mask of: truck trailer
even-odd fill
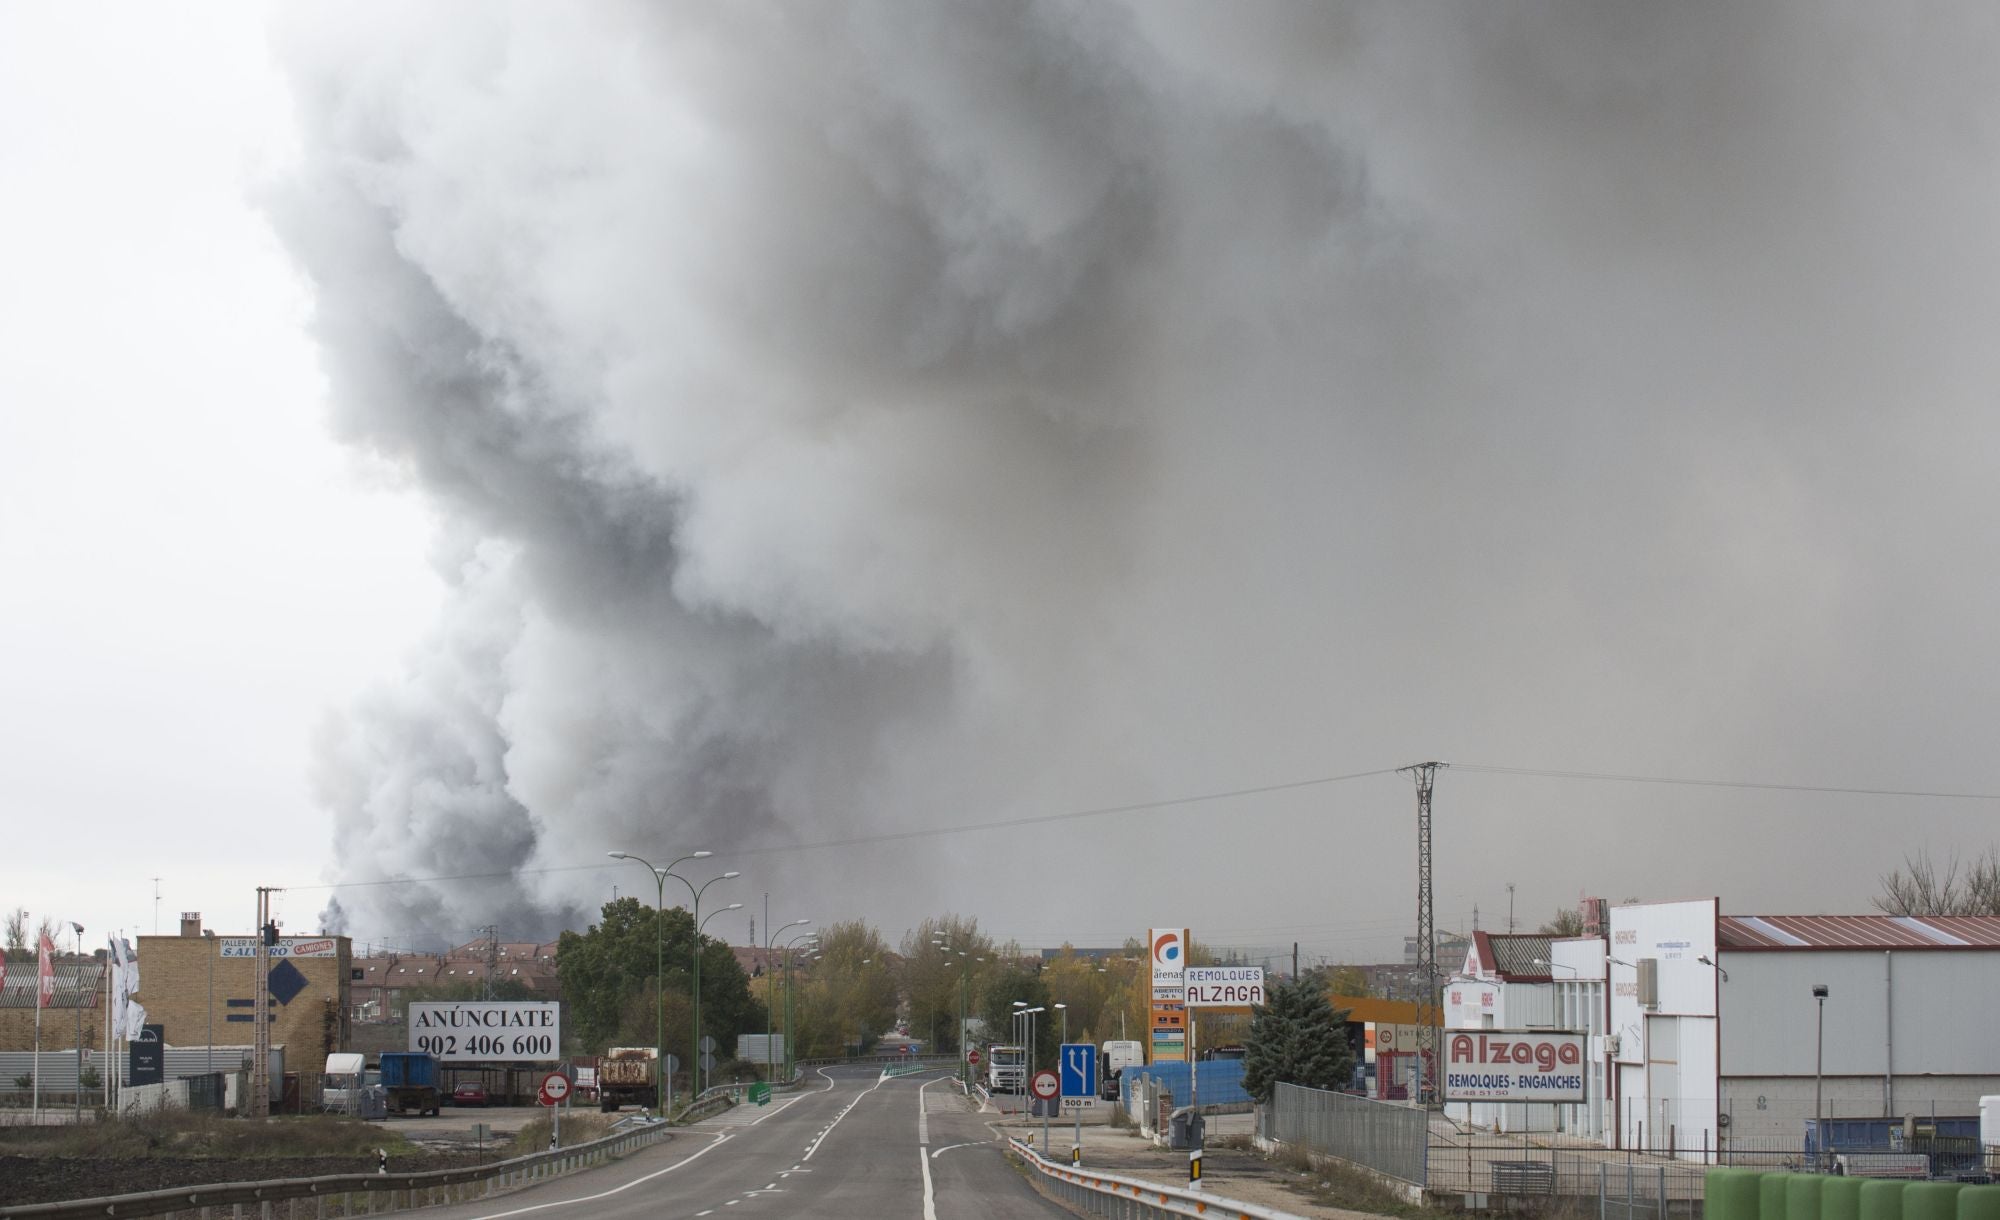
[[[438,1062],[431,1054],[419,1052],[385,1052],[380,1057],[380,1080],[386,1093],[387,1109],[399,1114],[414,1109],[421,1115],[438,1115],[441,1108]]]
[[[615,1111],[625,1104],[635,1104],[655,1109],[659,1104],[659,1092],[657,1074],[659,1051],[654,1047],[613,1047],[599,1061],[597,1069],[597,1088],[601,1112]]]

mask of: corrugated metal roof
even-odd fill
[[[1824,949],[1903,949],[2000,948],[2000,916],[1917,917],[1884,915],[1722,916],[1718,928],[1720,947],[1733,950]]]
[[[53,963],[56,987],[51,1007],[67,1009],[94,1006],[101,993],[103,962],[95,960],[58,960]],[[38,963],[32,959],[25,961],[8,961],[3,987],[0,987],[0,1008],[31,1008],[35,1006],[38,987]]]
[[[1551,976],[1550,968],[1545,964],[1550,954],[1550,937],[1536,934],[1494,934],[1481,931],[1475,934],[1474,944],[1484,969],[1506,980],[1548,980]]]

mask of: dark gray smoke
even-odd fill
[[[1270,783],[1439,757],[1490,764],[1897,787],[2000,788],[1983,736],[1994,691],[1995,530],[1985,467],[1995,445],[1993,17],[1778,5],[1133,5],[438,6],[297,16],[285,34],[306,154],[273,215],[312,281],[341,436],[404,467],[447,522],[437,562],[453,588],[446,616],[403,677],[329,728],[322,757],[341,880],[505,872],[515,879],[343,890],[357,930],[454,936],[492,919],[539,935],[643,877],[588,867],[615,847],[663,857],[709,847],[787,917],[864,913],[892,927],[950,908],[1029,941],[1104,941],[1182,920],[1217,939],[1392,943],[1412,906],[1408,784],[1391,779],[1042,830],[746,856],[759,848]],[[1859,909],[1911,843],[1978,844],[1981,807],[1448,775],[1439,787],[1440,923],[1458,924],[1515,880],[1534,919],[1578,894],[1723,894],[1725,910]],[[1808,871],[1768,865],[1835,836],[1849,845]]]

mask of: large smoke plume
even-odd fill
[[[312,281],[341,436],[400,465],[438,508],[449,609],[405,675],[328,728],[322,789],[336,817],[339,879],[505,873],[515,878],[342,890],[358,932],[454,937],[488,921],[542,935],[605,898],[604,850],[710,850],[797,909],[901,921],[950,907],[1031,939],[1119,935],[1174,915],[1238,930],[1400,926],[1409,902],[1408,788],[1330,789],[1064,828],[724,859],[730,852],[1282,781],[1438,757],[1514,765],[1886,784],[2000,786],[1978,727],[1996,689],[1990,633],[1993,521],[1983,468],[1995,442],[1993,32],[1818,5],[1214,6],[1082,4],[487,5],[297,15],[283,31],[306,153],[271,212]],[[1723,892],[1727,909],[1860,905],[1909,840],[1820,799],[1480,780],[1440,784],[1441,924],[1515,880],[1536,895]],[[1816,877],[1777,878],[1686,846],[1689,829],[1734,830],[1746,855],[1783,850],[1837,823],[1860,848]],[[1088,880],[1021,903],[1009,855],[1027,849]],[[1970,836],[1969,821],[1924,808],[1941,847]]]

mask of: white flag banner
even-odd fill
[[[128,1042],[140,1040],[143,1036],[146,1013],[144,1007],[136,1002],[128,1004],[126,1012],[126,1021],[123,1031],[123,1036]]]

